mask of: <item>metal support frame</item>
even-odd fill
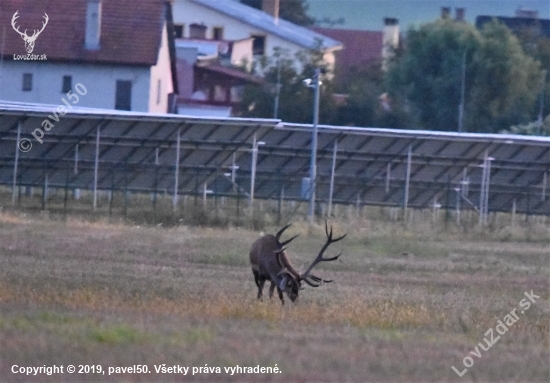
[[[542,201],[544,202],[546,199],[547,180],[547,172],[545,171],[543,175],[542,187],[541,200]]]
[[[46,171],[44,174],[44,180],[42,198],[42,209],[43,211],[46,210],[47,201],[48,197],[48,191],[49,187],[48,178],[48,174]]]
[[[234,152],[232,156],[231,175],[231,180],[234,194],[238,193],[237,192],[236,181],[236,170],[240,167],[236,165],[236,153]]]
[[[79,154],[79,146],[77,143],[75,146],[75,150],[74,167],[74,173],[75,175],[78,174],[78,170]]]
[[[64,193],[63,204],[63,214],[66,215],[67,211],[68,195],[69,181],[70,167],[70,163],[71,162],[67,161],[65,179]]]
[[[385,191],[387,193],[389,193],[390,189],[391,173],[391,168],[392,164],[393,163],[389,162],[387,164],[386,176]]]
[[[213,190],[209,190],[207,187],[207,183],[205,182],[204,181],[202,195],[203,205],[203,209],[206,210],[207,204],[207,195],[209,194],[213,194]]]
[[[404,213],[404,218],[406,218],[407,211],[408,207],[409,197],[410,181],[411,175],[412,153],[412,145],[409,145],[407,159],[406,180],[405,179],[404,201],[403,205]]]
[[[94,174],[93,197],[93,210],[95,211],[97,207],[97,193],[98,179],[99,157],[100,135],[101,125],[100,123],[97,127],[96,136],[95,158],[94,169]]]
[[[180,157],[181,132],[181,128],[178,128],[177,134],[176,153],[176,154],[174,181],[173,207],[174,213],[177,209],[178,197],[179,177]]]
[[[282,185],[281,186],[280,193],[278,202],[277,215],[277,223],[279,226],[281,219],[283,207],[283,204],[285,196],[285,188],[284,184]]]
[[[495,158],[489,157],[487,149],[484,155],[484,159],[482,167],[482,175],[480,193],[479,221],[480,226],[486,225],[488,221],[488,209],[489,193],[490,181],[491,165],[491,161]]]
[[[254,134],[251,155],[252,155],[251,162],[251,174],[250,187],[249,200],[249,204],[253,212],[254,191],[255,183],[256,167],[257,155],[256,138],[256,134]]]
[[[157,154],[165,159],[173,154],[176,134],[181,125],[178,189],[182,184],[182,196],[193,183],[194,174],[198,175],[198,198],[203,183],[213,186],[214,162],[230,165],[235,152],[238,165],[248,163],[253,133],[257,132],[256,139],[269,141],[270,146],[257,157],[254,197],[278,199],[282,181],[289,199],[299,199],[299,180],[308,174],[312,126],[296,124],[263,127],[243,122],[216,122],[219,127],[210,122],[164,121],[157,127],[151,122],[156,134],[141,129],[150,120],[120,121],[109,116],[89,117],[68,116],[60,131],[52,132],[47,145],[32,148],[38,152],[12,154],[15,140],[25,137],[24,127],[41,122],[39,117],[22,113],[18,116],[6,115],[0,132],[3,169],[2,180],[11,190],[12,203],[19,203],[18,195],[28,186],[40,187],[43,183],[42,166],[45,159],[51,188],[61,188],[67,184],[65,165],[69,168],[68,190],[95,186],[98,207],[102,209],[101,190],[124,190],[122,167],[117,169],[114,188],[111,167],[127,162],[128,189],[134,192],[172,193],[175,157],[158,167],[158,177],[151,162],[156,161]],[[318,185],[325,182],[328,194],[331,149],[338,137],[337,161],[332,192],[332,203],[354,203],[360,178],[353,179],[355,174],[368,174],[371,181],[364,185],[361,194],[362,203],[389,205],[394,204],[397,196],[401,206],[425,207],[437,193],[439,202],[444,201],[445,175],[452,175],[452,189],[459,186],[462,196],[457,201],[463,225],[470,206],[463,196],[473,200],[478,214],[483,214],[482,221],[489,210],[511,212],[513,198],[517,199],[517,212],[523,214],[526,208],[531,214],[549,214],[548,182],[550,143],[543,138],[519,140],[490,139],[481,135],[478,142],[468,135],[437,136],[433,139],[399,132],[380,138],[377,132],[341,129],[337,127],[329,129],[319,126],[318,139],[319,162],[328,172],[319,172]],[[404,187],[408,147],[412,142],[415,164],[410,173],[408,198],[404,199],[404,190],[394,184],[400,176]],[[490,154],[499,153],[498,162],[487,164],[483,178],[481,166],[486,148]],[[232,185],[221,184],[216,193],[231,193]],[[99,156],[93,159],[99,124]],[[236,128],[222,129],[226,124],[244,124]],[[233,183],[245,199],[249,194]],[[329,205],[330,211],[333,215],[337,207]],[[115,127],[112,137],[109,123]],[[468,181],[473,185],[468,195]],[[390,192],[384,196],[384,185]],[[317,204],[323,198],[317,194]]]
[[[21,133],[21,121],[19,121],[17,127],[17,138],[15,144],[15,150],[14,167],[13,171],[12,194],[12,205],[15,206],[17,197],[17,178],[19,158],[19,144]]]
[[[329,193],[328,208],[327,215],[329,218],[332,214],[333,193],[334,189],[334,183],[336,164],[337,155],[338,147],[338,140],[335,140],[333,150],[332,166],[331,171],[330,186]]]
[[[459,225],[460,225],[461,217],[461,212],[460,199],[461,201],[460,194],[460,188],[455,188],[456,196],[455,206],[456,210],[456,224]]]
[[[257,136],[254,132],[253,138],[252,149],[251,153],[252,157],[251,162],[251,179],[250,184],[249,205],[252,213],[253,213],[254,195],[255,187],[256,171],[257,165],[258,147],[265,144],[265,142],[257,141]]]

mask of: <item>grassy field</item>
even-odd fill
[[[380,224],[365,219],[334,222],[335,235],[347,231],[349,236],[327,251],[327,255],[345,250],[339,261],[319,266],[316,274],[336,280],[315,289],[306,286],[297,302],[281,306],[279,299],[256,301],[256,288],[248,262],[248,249],[261,232],[238,228],[211,229],[178,225],[168,228],[130,224],[104,218],[93,221],[11,211],[0,213],[0,382],[151,381],[175,381],[398,382],[452,381],[550,382],[550,230],[543,225],[520,228],[513,232],[444,232],[438,228],[409,227],[387,222]],[[324,243],[323,226],[309,227],[298,221],[284,236],[302,233],[288,248],[295,266],[308,264]],[[30,376],[18,372],[21,367],[64,366],[64,374]],[[150,372],[108,375],[108,367],[129,367],[146,365]],[[250,373],[224,368],[243,367],[276,367],[279,373]],[[188,367],[187,375],[154,371],[162,365]],[[519,318],[504,331],[497,326],[515,308]],[[480,348],[489,329],[499,340],[486,351]],[[87,365],[89,373],[78,374],[79,365]],[[462,372],[466,363],[469,367],[460,378],[451,366]],[[539,297],[529,301],[523,293],[531,292]],[[75,365],[77,373],[66,373],[67,365]],[[265,230],[272,233],[278,228],[268,225]],[[207,369],[219,366],[220,374]],[[530,308],[519,305],[526,298]]]

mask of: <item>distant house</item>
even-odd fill
[[[176,51],[179,88],[179,93],[176,104],[178,114],[201,116],[211,116],[226,117],[240,114],[237,108],[240,101],[243,88],[245,84],[263,84],[263,79],[246,72],[242,61],[251,63],[253,38],[234,41],[205,39],[203,26],[193,24],[191,28],[191,38],[176,38]]]
[[[259,86],[263,84],[263,80],[258,77],[237,69],[221,64],[219,57],[202,57],[195,54],[190,48],[186,55],[181,55],[181,50],[177,62],[179,84],[180,93],[177,99],[177,113],[186,115],[227,117],[241,114],[238,108],[244,85],[250,84]]]
[[[79,106],[149,112],[169,112],[175,109],[175,95],[178,91],[174,43],[171,18],[172,14],[170,2],[162,0],[134,1],[125,0],[1,0],[0,24],[5,30],[2,65],[0,63],[0,99],[23,102],[60,104],[69,92],[75,93],[75,88],[79,83],[80,97],[67,100]],[[31,56],[26,56],[31,46],[27,43],[34,30],[34,45]]]
[[[177,38],[192,38],[197,29],[197,25],[201,25],[204,38],[219,41],[223,40],[232,41],[238,41],[252,38],[252,55],[253,59],[263,56],[272,56],[276,48],[282,48],[293,54],[299,51],[318,48],[323,51],[325,62],[332,66],[334,62],[334,53],[342,48],[341,42],[329,37],[279,18],[278,13],[278,0],[264,0],[264,11],[255,9],[242,4],[238,1],[228,0],[174,0],[174,24]]]
[[[398,47],[400,39],[398,19],[393,18],[384,18],[385,25],[383,31],[370,31],[326,28],[314,27],[314,31],[332,38],[343,43],[343,49],[336,53],[335,64],[336,80],[338,80],[338,74],[343,74],[353,69],[359,69],[371,65],[382,65],[391,57],[394,49]]]
[[[539,19],[537,11],[530,11],[523,9],[517,9],[515,17],[491,16],[483,15],[476,17],[476,26],[479,30],[486,24],[495,19],[507,26],[512,32],[519,33],[527,29],[534,31],[539,35],[550,39],[550,19]]]
[[[314,30],[342,42],[344,48],[340,51],[336,52],[335,59],[335,67],[336,79],[341,74],[349,72],[350,70],[360,68],[377,63],[382,63],[383,31],[371,31],[338,29],[315,27]]]

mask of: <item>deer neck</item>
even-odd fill
[[[288,271],[298,280],[299,280],[301,275],[300,274],[292,264],[285,251],[282,251],[284,252],[278,254],[279,259],[279,263],[281,264],[283,268],[287,268]]]

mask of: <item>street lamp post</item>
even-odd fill
[[[319,114],[320,88],[320,68],[316,68],[314,78],[310,79],[304,80],[306,86],[314,88],[314,101],[313,120],[312,135],[311,152],[310,175],[309,191],[310,191],[309,197],[308,218],[309,223],[313,222],[315,203],[316,177],[316,163],[317,141],[317,130]]]
[[[249,200],[251,211],[253,212],[254,193],[257,162],[258,151],[258,147],[266,144],[265,142],[256,140],[256,134],[254,134],[252,148],[252,154],[251,173],[250,196]]]
[[[464,51],[462,59],[461,78],[461,99],[459,107],[458,126],[458,132],[463,132],[463,122],[464,113],[465,91],[465,80],[466,72],[465,74],[466,66],[466,51]]]

